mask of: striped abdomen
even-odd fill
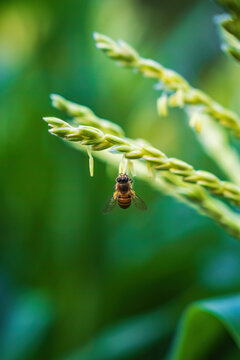
[[[131,204],[132,197],[131,196],[129,193],[123,194],[125,193],[118,195],[118,203],[120,207],[124,209],[128,208]]]

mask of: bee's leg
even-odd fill
[[[135,194],[134,190],[130,190],[131,197],[134,198],[135,198]]]
[[[115,191],[113,195],[113,197],[116,201],[117,197],[117,191]]]

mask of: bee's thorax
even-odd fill
[[[117,191],[124,194],[130,191],[131,189],[131,184],[129,183],[122,183],[124,184],[117,183],[115,187],[116,188],[116,192]]]

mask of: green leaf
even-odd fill
[[[240,15],[240,5],[239,0],[216,0],[217,3],[223,7],[228,11],[233,13],[237,15]]]
[[[234,57],[238,61],[240,62],[240,24],[239,20],[240,12],[240,4],[239,0],[216,0],[220,5],[228,11],[230,15],[225,14],[221,15],[215,17],[215,20],[219,27],[220,32],[223,42],[222,49],[227,53]]]
[[[196,302],[187,309],[180,323],[176,338],[169,358],[171,360],[205,360],[215,344],[220,340],[225,329],[233,339],[238,347],[240,347],[240,294],[232,296]]]

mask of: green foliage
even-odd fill
[[[240,159],[236,152],[231,146],[227,137],[220,125],[231,130],[237,137],[239,136],[240,122],[238,114],[233,112],[219,104],[204,92],[191,86],[183,77],[176,72],[165,67],[153,60],[141,57],[137,52],[128,45],[121,41],[115,42],[103,35],[95,33],[96,46],[107,54],[108,56],[124,66],[129,66],[147,77],[154,78],[160,84],[161,95],[157,102],[157,109],[160,116],[166,116],[168,112],[168,107],[177,107],[184,108],[190,121],[189,124],[199,134],[198,138],[205,151],[213,158],[228,177],[238,184],[240,184],[238,173],[240,173],[240,166],[239,168]],[[128,62],[122,60],[124,56],[128,59]],[[130,58],[129,54],[136,54]]]
[[[238,0],[217,0],[218,3],[227,10],[232,13],[239,16],[240,14],[240,5]]]
[[[214,119],[223,126],[232,130],[238,138],[240,135],[240,119],[237,114],[223,107],[202,91],[194,88],[180,75],[176,72],[163,66],[154,60],[143,58],[130,46],[121,40],[115,42],[107,36],[98,33],[94,33],[94,38],[96,42],[96,47],[102,50],[110,58],[116,61],[121,65],[130,67],[136,70],[144,76],[156,79],[163,86],[164,106],[164,111],[162,111],[162,106],[157,105],[161,115],[166,112],[166,94],[169,94],[168,98],[167,105],[174,107],[191,107],[193,115],[190,119],[190,125],[200,132],[204,121],[204,116],[208,116]]]
[[[169,171],[175,175],[180,175],[187,182],[194,182],[199,185],[207,188],[215,194],[228,197],[231,188],[238,192],[238,186],[226,182],[226,192],[219,190],[225,188],[224,182],[219,180],[215,175],[202,171],[195,171],[192,166],[180,160],[167,158],[165,154],[140,140],[139,142],[123,137],[110,135],[115,133],[114,124],[108,121],[100,119],[89,109],[68,101],[57,95],[53,95],[53,105],[73,117],[74,121],[81,125],[77,127],[73,126],[58,118],[43,118],[51,128],[49,132],[71,142],[76,142],[79,150],[87,146],[90,157],[90,173],[93,174],[93,170],[91,150],[99,152],[111,149],[124,154],[124,158],[128,161],[137,160],[143,160],[151,170],[160,170]],[[179,360],[204,359],[211,350],[217,339],[221,338],[222,332],[219,322],[223,324],[239,345],[240,334],[239,307],[239,296],[199,302],[190,306],[180,325],[179,333],[170,356],[171,360]],[[150,345],[165,336],[169,330],[168,323],[172,315],[166,311],[167,318],[162,320],[162,315],[155,314],[154,319],[148,316],[149,328],[144,319],[139,319],[136,324],[131,322],[111,329],[95,339],[82,350],[66,359],[75,360],[79,359],[88,360],[94,358],[98,360],[109,359],[120,359],[133,354],[138,350]],[[151,60],[141,59],[135,50],[122,41],[117,44],[106,36],[95,34],[95,39],[99,48],[106,52],[108,56],[120,62],[121,65],[135,67],[146,76],[159,78],[172,90],[178,90],[174,95],[174,104],[184,104],[185,99],[179,90],[184,91],[185,87],[184,80],[178,74],[166,69]],[[199,191],[187,197],[199,205],[206,210],[206,214],[216,219],[213,209],[215,204],[200,195]],[[158,109],[160,114],[167,115],[167,98],[165,94],[158,101]],[[226,226],[224,212],[219,216],[228,232],[234,234],[234,224],[231,230],[231,222]],[[197,130],[201,130],[197,117],[193,124]],[[235,227],[240,220],[236,217]],[[80,124],[88,124],[96,126],[85,126]],[[164,322],[164,331],[160,330]],[[136,173],[141,177],[141,170]],[[234,196],[230,196],[230,200],[234,200]],[[102,157],[108,162],[108,157]],[[156,331],[154,321],[158,326]],[[120,128],[117,133],[121,135]],[[186,90],[190,87],[186,84]],[[173,104],[172,98],[169,104]],[[221,120],[219,124],[225,124]],[[155,178],[150,179],[154,182]]]
[[[228,332],[236,344],[235,352],[240,345],[240,315],[239,295],[234,295],[221,298],[199,301],[192,304],[185,311],[180,321],[175,339],[170,352],[166,359],[171,360],[194,360],[207,359],[213,353],[215,348]],[[65,360],[90,360],[93,358],[97,360],[119,359],[123,359],[135,354],[140,350],[144,350],[146,347],[151,346],[165,337],[170,333],[174,319],[174,307],[171,305],[162,309],[141,317],[136,317],[107,330],[87,345],[80,351],[66,357]]]
[[[216,17],[216,20],[219,26],[224,43],[223,45],[223,49],[238,61],[240,62],[240,6],[238,0],[217,0],[217,2],[231,14],[227,15],[221,15]]]
[[[213,346],[218,340],[223,338],[223,330],[225,329],[234,340],[237,346],[240,347],[240,295],[235,295],[222,298],[213,299],[200,301],[191,305],[186,311],[180,324],[175,342],[170,359],[173,360],[191,360],[207,358],[208,354],[211,353]]]
[[[60,119],[51,117],[45,117],[44,119],[50,127],[50,133],[70,142],[76,142],[79,150],[87,146],[89,158],[90,175],[93,176],[93,159],[91,152],[100,152],[108,149],[123,154],[123,160],[127,160],[127,167],[121,169],[118,173],[127,172],[131,169],[134,174],[134,169],[136,162],[140,160],[144,162],[149,173],[150,180],[153,184],[158,181],[156,172],[163,172],[161,178],[165,178],[173,184],[173,195],[180,192],[183,198],[187,199],[189,203],[194,205],[200,213],[210,217],[220,224],[228,233],[240,239],[239,217],[223,206],[223,204],[216,202],[204,192],[204,188],[208,189],[211,193],[220,196],[236,205],[240,205],[240,191],[239,187],[229,182],[220,181],[214,174],[204,171],[196,171],[192,166],[185,162],[174,158],[169,158],[161,151],[153,147],[141,139],[137,141],[126,138],[121,138],[106,132],[115,128],[115,124],[108,121],[105,127],[106,120],[98,119],[94,114],[94,119],[96,127],[82,125],[75,127]],[[81,106],[70,102],[61,97],[55,95],[53,104],[58,108],[63,109],[70,115],[77,116],[74,120],[81,124],[81,118],[86,124],[86,114],[92,114],[91,110],[85,108],[84,112],[73,110],[72,109],[81,109]],[[137,175],[144,178],[144,172],[138,170]],[[131,160],[135,160],[134,167]],[[192,183],[199,186],[191,186]],[[119,159],[115,158],[117,164]],[[180,182],[177,176],[181,177]],[[103,159],[107,160],[103,154]],[[122,166],[120,162],[119,170]],[[178,186],[182,186],[181,191]]]
[[[125,166],[121,153],[104,150],[88,152],[90,146],[71,141],[68,147],[56,137],[50,136],[41,118],[44,113],[62,117],[70,126],[102,127],[99,131],[123,139],[122,128],[130,139],[142,138],[172,159],[183,159],[195,169],[204,169],[223,181],[240,185],[239,145],[218,122],[185,105],[186,114],[178,107],[169,105],[169,92],[153,92],[152,85],[154,79],[145,81],[139,76],[117,68],[96,51],[91,35],[94,30],[118,38],[124,38],[144,55],[157,59],[180,74],[195,89],[201,89],[225,109],[231,108],[235,115],[239,113],[239,65],[221,53],[213,18],[220,10],[213,1],[171,0],[167,1],[97,0],[38,0],[31,2],[24,0],[13,0],[0,3],[0,152],[1,166],[0,189],[1,200],[0,235],[0,359],[9,358],[29,360],[86,359],[124,359],[139,360],[168,358],[180,319],[186,310],[206,299],[215,303],[225,297],[225,322],[231,329],[232,313],[238,323],[238,309],[231,297],[239,293],[240,255],[239,243],[230,237],[207,216],[199,216],[196,202],[188,200],[196,194],[188,189],[200,185],[193,184],[184,185],[181,177],[167,171],[154,182],[149,176],[150,169],[140,159],[130,161],[141,174],[134,178],[134,189],[146,202],[148,209],[144,214],[131,207],[126,213],[117,207],[109,216],[102,216],[103,205],[112,194],[120,162]],[[213,316],[206,314],[207,319],[203,319],[203,327],[212,327],[212,332],[197,338],[194,344],[202,360],[239,360],[239,351],[232,334]],[[77,103],[86,105],[71,110],[80,113],[81,122],[77,122],[77,116],[52,109],[48,97],[51,93],[59,93]],[[238,217],[237,211],[212,195],[210,204],[221,222],[222,208]],[[187,120],[192,119],[192,125],[199,123],[198,114],[202,122],[202,133],[190,131]],[[88,157],[91,153],[95,159],[94,178],[89,178]],[[201,324],[198,314],[191,323],[190,335]],[[190,349],[193,338],[188,336],[183,345]],[[200,187],[199,192],[210,197],[209,191]],[[157,97],[159,112],[166,117],[156,115]],[[181,338],[183,328],[179,327],[177,338]],[[114,124],[103,120],[114,119]],[[87,109],[93,109],[97,116]]]

